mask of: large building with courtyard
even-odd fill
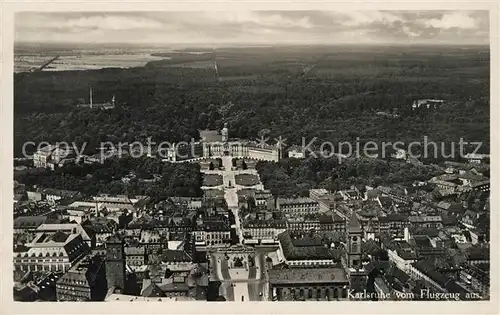
[[[243,158],[268,161],[279,161],[281,153],[279,147],[271,145],[262,145],[254,141],[239,139],[229,139],[229,130],[226,122],[222,130],[200,130],[200,140],[190,145],[185,143],[181,145],[175,145],[167,149],[166,156],[166,161],[173,162],[190,161],[188,160],[207,158],[216,158],[224,156],[231,156],[237,158]]]

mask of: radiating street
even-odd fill
[[[256,266],[248,268],[248,272],[245,268],[230,268],[226,257],[221,253],[213,253],[209,255],[212,267],[211,276],[214,280],[219,280],[221,283],[220,294],[224,296],[227,301],[237,301],[241,302],[252,301],[262,301],[267,297],[266,282],[267,284],[266,272],[264,262],[264,253],[258,252],[256,254]]]
[[[265,253],[256,251],[255,254],[255,266],[248,266],[241,268],[231,267],[226,256],[221,252],[214,252],[209,255],[212,269],[211,274],[212,279],[217,280],[221,282],[220,293],[228,301],[237,301],[241,302],[256,301],[261,301],[266,299],[267,295],[266,285],[267,281],[265,266]],[[233,170],[232,156],[222,156],[222,162],[223,170],[202,170],[203,173],[221,175],[223,179],[222,185],[213,187],[206,187],[203,189],[219,189],[223,190],[225,199],[229,209],[233,214],[235,218],[235,222],[234,227],[238,236],[239,244],[243,246],[243,233],[240,221],[239,210],[238,190],[246,188],[257,189],[263,189],[261,182],[252,186],[242,186],[236,184],[235,175],[242,174],[251,174],[258,177],[258,172],[254,169],[240,170]]]

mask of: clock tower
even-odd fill
[[[355,212],[353,212],[349,221],[347,228],[347,241],[348,249],[347,247],[348,261],[348,267],[357,270],[361,269],[362,265],[361,263],[362,255],[361,245],[362,241],[362,229]]]
[[[362,263],[363,256],[362,245],[363,230],[354,210],[347,225],[347,235],[346,246],[347,244],[346,255],[347,273],[349,277],[349,283],[350,289],[354,292],[362,292],[366,288],[367,274]]]
[[[109,237],[106,241],[106,274],[108,289],[113,288],[123,293],[125,290],[126,271],[125,264],[124,241],[120,235],[116,234]]]

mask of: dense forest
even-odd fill
[[[51,171],[46,171],[34,173],[28,172],[20,172],[14,179],[29,186],[33,186],[80,191],[85,195],[93,195],[99,193],[138,195],[148,195],[156,201],[163,200],[170,196],[202,196],[201,188],[202,179],[198,164],[183,163],[179,164],[167,163],[157,159],[124,157],[120,159],[108,159],[102,164],[91,164],[70,165]],[[128,180],[121,180],[130,174],[136,175]]]
[[[224,121],[229,123],[230,137],[255,138],[261,129],[269,129],[271,138],[281,135],[287,139],[287,144],[301,144],[303,139],[327,140],[332,142],[351,141],[358,137],[363,141],[421,141],[424,135],[433,141],[458,142],[460,137],[473,141],[483,141],[483,151],[489,151],[489,53],[487,47],[374,47],[368,48],[330,47],[224,49],[216,52],[218,75],[214,72],[213,61],[202,55],[194,68],[185,63],[177,67],[172,60],[151,62],[144,67],[125,69],[24,73],[14,74],[14,117],[15,155],[20,156],[22,144],[26,141],[66,141],[79,143],[88,142],[87,148],[90,152],[103,141],[123,142],[142,141],[151,136],[154,142],[188,140],[199,136],[198,129],[221,128]],[[88,97],[89,86],[93,87],[95,102],[108,101],[115,94],[117,105],[114,110],[80,109],[75,105]],[[411,111],[412,101],[423,98],[444,99],[445,103],[435,111]],[[377,111],[397,112],[400,116],[396,118],[375,115]],[[201,67],[198,62],[206,62],[206,66]]]
[[[433,166],[424,165],[418,166],[402,161],[364,158],[348,159],[340,165],[337,159],[327,158],[316,158],[310,157],[304,160],[294,159],[283,159],[278,162],[258,162],[256,168],[265,187],[275,196],[308,196],[310,188],[325,188],[331,191],[342,189],[347,189],[352,185],[368,185],[374,187],[398,183],[410,183],[416,180],[427,180],[433,176],[443,173]]]

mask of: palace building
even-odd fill
[[[229,131],[227,122],[221,131],[213,130],[200,130],[200,140],[190,145],[185,143],[183,144],[177,144],[167,149],[166,156],[166,161],[173,162],[178,162],[191,160],[201,158],[218,158],[224,156],[231,156],[237,158],[244,158],[269,161],[278,161],[282,152],[277,146],[269,145],[262,145],[253,141],[237,139],[229,139]]]

